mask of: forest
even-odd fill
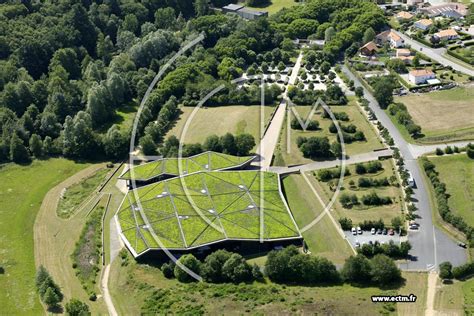
[[[259,104],[258,87],[256,83],[244,89],[238,89],[228,82],[248,71],[260,71],[263,63],[275,66],[281,63],[287,64],[296,51],[291,39],[308,37],[325,38],[329,41],[314,61],[315,66],[331,64],[359,46],[366,29],[381,30],[385,24],[383,13],[373,2],[352,0],[314,0],[281,11],[271,17],[248,21],[233,15],[226,15],[215,9],[233,1],[225,0],[189,0],[143,1],[121,0],[68,0],[52,1],[10,0],[0,4],[0,162],[28,163],[31,159],[61,156],[80,160],[125,159],[129,150],[131,127],[122,123],[118,112],[124,108],[136,109],[152,80],[169,59],[184,45],[203,33],[205,40],[176,60],[152,92],[139,118],[135,143],[146,147],[149,152],[162,153],[166,133],[179,115],[179,106],[196,106],[199,100],[218,85],[225,84],[226,88],[209,101],[209,105],[248,104]],[[269,88],[268,103],[275,102],[281,91]]]

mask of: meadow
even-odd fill
[[[36,315],[42,313],[43,309],[39,301],[34,284],[35,272],[33,227],[37,213],[47,192],[53,187],[80,170],[88,166],[88,164],[78,163],[64,159],[50,159],[45,161],[36,160],[29,165],[23,165],[8,164],[1,166],[0,173],[2,180],[0,184],[0,199],[2,206],[0,210],[0,232],[0,264],[5,268],[5,273],[0,276],[0,305],[3,313],[10,314]]]

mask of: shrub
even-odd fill
[[[161,268],[161,270],[163,274],[163,276],[167,278],[168,279],[170,279],[174,277],[174,263],[170,263],[172,262],[168,263],[164,263]]]
[[[186,254],[179,258],[178,262],[179,262],[193,272],[197,274],[201,273],[200,272],[201,263],[191,254]],[[191,276],[188,272],[184,271],[178,264],[174,268],[174,275],[177,279],[178,281],[183,282],[191,282],[197,280]]]
[[[452,265],[451,263],[446,261],[440,264],[439,265],[439,277],[442,279],[451,279],[453,278],[452,269]]]
[[[442,149],[440,148],[436,148],[436,152],[435,150],[436,155],[440,156],[444,155],[444,153]]]
[[[72,316],[84,316],[91,315],[90,311],[89,310],[89,306],[85,303],[77,299],[72,298],[65,306],[66,312],[67,315]]]
[[[353,226],[352,220],[349,218],[344,217],[339,219],[339,222],[343,231],[344,229],[345,231],[350,230]]]

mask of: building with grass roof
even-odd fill
[[[196,155],[184,158],[164,158],[154,161],[134,166],[125,171],[118,179],[126,180],[129,188],[140,186],[181,175],[187,175],[202,171],[214,171],[240,169],[249,165],[257,156],[247,156],[241,157],[208,151]]]
[[[276,173],[247,170],[239,171],[197,171],[181,176],[146,185],[129,191],[125,197],[115,217],[123,241],[135,258],[150,255],[163,254],[164,249],[178,253],[195,252],[220,248],[243,252],[250,247],[265,251],[277,246],[282,246],[291,243],[301,244],[302,237],[284,197],[282,193],[279,177]]]

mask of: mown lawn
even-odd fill
[[[470,315],[474,314],[474,277],[466,281],[455,281],[454,284],[441,284],[439,281],[439,287],[437,290],[435,300],[435,309],[440,312],[446,315],[459,315],[463,314]]]
[[[53,187],[80,170],[88,166],[88,164],[81,164],[63,159],[51,159],[44,161],[34,161],[31,165],[23,166],[12,164],[7,164],[0,167],[0,175],[2,179],[0,186],[0,202],[2,206],[0,210],[0,264],[5,268],[5,273],[0,276],[0,305],[2,314],[26,314],[37,315],[43,313],[34,285],[35,270],[34,253],[33,228],[36,215],[46,193]]]
[[[420,94],[416,94],[400,97],[395,97],[395,102],[400,102],[405,104],[415,123],[421,126],[424,137],[417,139],[416,142],[423,143],[437,143],[449,141],[474,139],[474,106],[474,88],[456,88],[454,89]],[[405,138],[409,137],[403,126],[398,125],[399,128]]]
[[[231,105],[225,106],[202,108],[196,111],[195,115],[191,119],[191,114],[196,107],[181,107],[182,112],[174,127],[169,131],[166,137],[173,135],[177,137],[184,143],[203,143],[206,138],[213,134],[221,136],[228,132],[235,134],[249,133],[254,136],[256,144],[259,144],[260,134],[260,123],[262,119],[266,126],[268,123],[271,115],[276,108],[273,106],[264,106],[264,117],[261,119],[261,106],[256,106]],[[185,125],[188,120],[190,121],[186,134],[181,138]]]
[[[259,11],[266,11],[271,15],[279,11],[284,8],[289,8],[298,4],[295,0],[270,0],[268,5],[267,6],[257,7],[248,7],[248,8]]]
[[[332,122],[330,118],[322,118],[323,109],[319,108],[315,113],[311,119],[315,120],[319,122],[319,129],[314,131],[307,131],[291,129],[285,121],[282,131],[279,144],[279,149],[276,154],[278,157],[274,164],[284,164],[288,165],[301,164],[312,162],[312,160],[304,157],[297,145],[297,137],[328,137],[331,143],[337,141],[337,134],[330,133],[328,129]],[[345,144],[346,155],[354,155],[368,152],[385,147],[380,141],[372,125],[367,120],[364,115],[356,104],[354,98],[349,98],[349,103],[345,106],[331,106],[331,111],[335,113],[345,112],[349,116],[349,121],[338,121],[339,124],[346,126],[352,124],[356,126],[358,131],[362,131],[365,135],[366,141],[357,141]],[[312,106],[296,106],[295,110],[303,121],[306,121],[312,109]],[[288,143],[288,128],[290,128],[290,143]],[[292,112],[291,119],[295,116]]]
[[[394,167],[392,160],[381,161],[383,169],[375,174],[370,174],[358,175],[355,171],[355,165],[346,166],[350,173],[344,177],[343,188],[333,206],[337,218],[348,217],[356,224],[368,220],[374,220],[383,219],[384,223],[390,225],[391,219],[402,215],[402,211],[404,207],[402,196],[401,188],[393,185],[384,187],[364,188],[358,186],[358,182],[360,177],[379,179],[387,177],[390,181],[391,176],[395,176]],[[370,193],[375,192],[380,196],[386,196],[392,198],[392,204],[379,206],[367,206],[362,204],[349,208],[344,208],[339,201],[340,195],[344,193],[354,194],[358,197],[360,202],[362,196]],[[315,186],[322,198],[326,202],[330,200],[334,194],[334,190],[337,184],[338,179],[326,182],[318,181]],[[349,185],[351,180],[354,181],[354,186]],[[314,177],[317,178],[318,171],[316,171]]]
[[[448,202],[450,207],[453,212],[463,217],[469,225],[474,225],[474,160],[467,157],[465,153],[460,154],[443,156],[439,157],[430,157],[429,159],[436,165],[436,169],[439,173],[440,180],[446,184],[447,192],[450,196]]]
[[[311,254],[325,257],[338,264],[342,264],[346,258],[353,254],[347,242],[341,237],[328,216],[326,215],[316,224],[302,234]],[[297,224],[300,229],[307,225],[320,215],[324,208],[318,201],[314,194],[308,186],[308,184],[301,175],[293,174],[283,179],[283,186],[288,204]]]

